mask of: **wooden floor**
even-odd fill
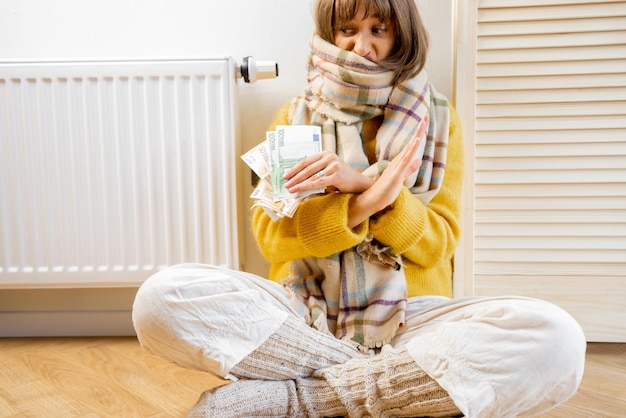
[[[226,382],[205,373],[187,370],[164,361],[142,350],[135,338],[57,338],[53,339],[0,339],[0,417],[184,417],[202,391]],[[568,403],[541,416],[544,418],[626,417],[626,344],[603,344],[595,343],[588,346],[586,373],[579,391]]]

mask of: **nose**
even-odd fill
[[[363,57],[367,57],[371,51],[371,41],[367,35],[361,32],[355,36],[353,50],[355,53]]]

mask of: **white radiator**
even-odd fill
[[[235,88],[237,71],[231,58],[203,60],[34,63],[0,63],[0,288],[99,287],[135,286],[161,267],[184,262],[210,263],[239,268],[238,185],[237,176],[240,152],[236,129]]]

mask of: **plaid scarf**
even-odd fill
[[[408,144],[425,114],[431,114],[426,140],[421,145],[422,164],[419,171],[406,180],[404,185],[426,205],[440,189],[445,168],[449,123],[448,101],[432,88],[424,71],[412,78],[394,85],[392,72],[352,52],[341,49],[315,35],[312,40],[308,66],[308,85],[303,96],[297,97],[292,104],[289,117],[291,125],[304,124],[320,125],[322,129],[323,148],[335,152],[340,158],[365,175],[377,179],[393,158]],[[390,342],[399,327],[403,326],[406,303],[406,281],[400,257],[369,236],[362,244],[324,259],[309,257],[291,262],[290,276],[285,280],[285,286],[293,291],[294,303],[313,327],[334,335],[338,338],[352,340],[365,347],[374,348]],[[363,122],[384,114],[384,120],[376,135],[376,162],[370,165],[364,150],[361,134]]]

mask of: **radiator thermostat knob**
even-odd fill
[[[253,83],[258,80],[276,78],[278,75],[278,64],[273,61],[257,61],[252,57],[244,57],[241,67],[241,75],[246,83]]]

